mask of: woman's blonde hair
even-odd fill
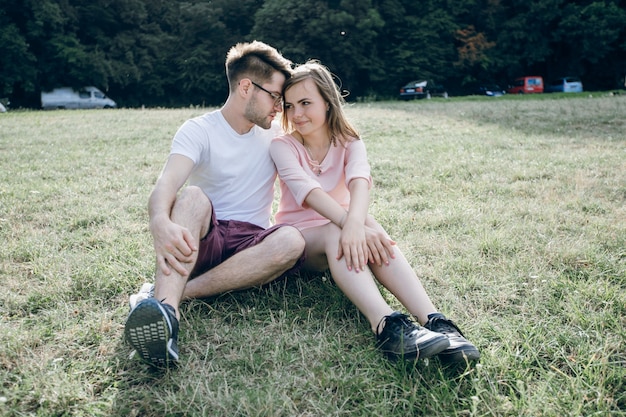
[[[306,63],[299,65],[294,69],[290,78],[286,80],[283,89],[283,97],[287,90],[293,86],[307,79],[312,79],[319,91],[323,99],[328,103],[327,122],[329,136],[332,144],[336,145],[337,141],[343,144],[346,141],[356,140],[360,139],[358,132],[354,126],[348,120],[343,109],[345,102],[338,85],[334,82],[332,73],[317,60],[309,60]],[[283,129],[287,132],[292,132],[294,129],[287,119],[285,109],[283,109],[282,124]]]

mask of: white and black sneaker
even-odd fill
[[[158,368],[169,367],[176,364],[179,357],[177,343],[179,323],[176,317],[174,308],[168,304],[160,302],[154,298],[146,298],[138,303],[130,313],[126,321],[124,334],[126,339],[144,361]]]
[[[129,302],[130,312],[134,309],[139,302],[145,299],[154,297],[155,285],[147,282],[143,284],[138,292],[129,296]]]
[[[428,316],[428,322],[423,326],[430,330],[444,335],[450,340],[450,346],[446,349],[438,354],[441,361],[447,363],[467,363],[471,361],[477,361],[480,357],[480,353],[476,346],[467,340],[454,322],[448,319],[442,313],[433,313]]]
[[[377,333],[378,347],[388,356],[392,358],[402,358],[406,360],[414,360],[427,358],[438,354],[448,348],[450,343],[447,337],[441,334],[433,332],[420,326],[411,320],[408,315],[399,312],[395,312],[390,315],[383,317],[377,327]],[[384,322],[384,328],[380,329]]]

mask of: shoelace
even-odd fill
[[[403,333],[406,335],[410,335],[413,330],[411,325],[412,323],[409,318],[407,314],[398,314],[391,316],[393,315],[384,316],[380,321],[377,326],[376,333],[379,337],[383,330],[389,326],[402,327]],[[384,321],[385,322],[385,326],[381,331],[380,327]]]
[[[460,330],[452,320],[441,318],[436,316],[432,321],[430,328],[434,331],[443,334],[457,334],[464,337],[463,333]]]

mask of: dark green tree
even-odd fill
[[[141,0],[94,0],[90,2],[77,2],[72,13],[77,17],[73,23],[76,36],[85,47],[94,65],[98,66],[100,72],[90,70],[87,74],[90,78],[72,76],[73,83],[78,79],[81,84],[92,83],[105,89],[123,105],[137,106],[142,105],[170,104],[166,91],[168,86],[174,83],[175,69],[170,56],[177,48],[178,4],[162,0],[145,1]]]
[[[22,34],[18,26],[14,24],[4,10],[0,10],[0,58],[0,94],[0,98],[5,98],[12,94],[17,85],[22,91],[34,89],[33,81],[36,71],[36,58],[29,50],[28,43]]]
[[[224,102],[228,93],[228,85],[226,80],[224,62],[228,51],[235,43],[253,40],[249,35],[254,22],[254,13],[264,3],[259,0],[244,0],[237,2],[226,0],[180,2],[180,32],[176,46],[176,50],[172,52],[173,65],[176,69],[175,82],[175,91],[171,93],[178,96],[180,104],[197,104],[216,105]]]
[[[500,58],[499,62],[501,66],[500,71],[503,76],[510,79],[516,76],[527,75],[543,75],[546,71],[546,63],[551,57],[554,47],[552,40],[557,29],[565,0],[513,0],[507,4],[501,16],[502,23],[498,34],[494,53]]]
[[[619,7],[618,2],[608,1],[595,1],[595,2],[579,4],[571,3],[567,4],[562,11],[562,15],[554,34],[554,49],[548,60],[548,74],[552,76],[575,74],[588,74],[586,81],[587,86],[605,88],[614,88],[626,71],[626,27],[624,23],[626,19],[626,12],[623,7]]]
[[[452,63],[457,60],[457,54],[455,42],[455,34],[459,27],[451,18],[450,14],[436,1],[424,1],[417,4],[410,0],[380,0],[378,7],[379,12],[385,22],[385,26],[378,39],[378,48],[381,52],[381,57],[385,64],[385,72],[387,76],[385,95],[397,95],[398,89],[406,82],[417,79],[433,79],[441,84],[455,75]]]
[[[494,75],[500,67],[500,61],[498,56],[495,52],[496,43],[503,7],[499,0],[449,0],[448,5],[448,11],[459,28],[455,31],[455,44],[457,51],[457,59],[454,63],[455,74],[451,81],[462,91],[472,91],[477,84],[485,84],[499,82]]]
[[[307,3],[306,7],[302,7],[302,3],[294,0],[267,0],[256,15],[252,35],[275,46],[295,63],[302,63],[309,59],[318,59],[338,77],[343,89],[350,92],[350,98],[372,94],[374,83],[382,78],[384,73],[384,65],[377,52],[376,39],[384,23],[379,14],[372,6],[371,1],[359,1],[355,0],[333,1],[316,0]]]

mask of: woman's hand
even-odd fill
[[[348,218],[343,225],[340,237],[337,259],[345,258],[346,264],[349,271],[353,268],[358,272],[364,270],[367,264],[369,252],[364,225],[356,221],[352,221]]]
[[[380,266],[389,264],[389,259],[395,258],[393,246],[397,243],[395,241],[391,240],[382,227],[372,219],[372,221],[366,221],[365,231],[368,250],[368,262]]]

